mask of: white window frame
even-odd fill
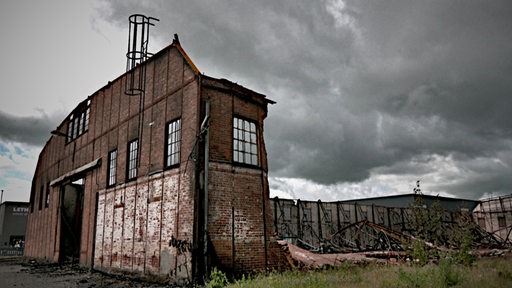
[[[127,178],[128,180],[135,179],[137,176],[137,172],[138,152],[138,139],[129,142],[128,145],[127,169]]]
[[[257,166],[259,165],[258,132],[256,123],[251,121],[236,117],[233,117],[233,162],[240,163]]]
[[[166,143],[166,155],[165,162],[166,168],[180,163],[180,155],[181,133],[181,119],[176,119],[176,120],[169,122],[167,126]]]

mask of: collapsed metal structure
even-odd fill
[[[512,195],[508,195],[506,196],[493,197],[481,201],[473,211],[473,216],[480,227],[506,241],[512,241]]]
[[[504,239],[485,230],[477,224],[471,211],[450,211],[440,208],[421,206],[414,206],[412,202],[406,207],[390,207],[352,203],[339,202],[305,201],[276,198],[271,199],[274,216],[274,230],[276,237],[313,252],[322,253],[342,253],[376,251],[402,251],[414,240],[423,241],[427,246],[438,250],[459,248],[459,240],[461,233],[467,233],[473,238],[473,248],[502,248],[511,245],[510,239]]]

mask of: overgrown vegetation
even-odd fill
[[[451,219],[449,212],[445,211],[438,200],[427,207],[420,195],[412,204],[412,218],[411,227],[414,231],[414,237],[409,238],[402,245],[408,252],[408,261],[399,263],[356,265],[347,262],[343,265],[322,270],[310,271],[295,270],[283,273],[273,273],[266,275],[260,275],[229,281],[225,274],[215,269],[212,271],[208,287],[259,287],[263,288],[278,287],[426,287],[512,287],[512,255],[499,258],[491,258],[477,259],[471,252],[474,247],[475,238],[473,234],[476,224],[469,213],[459,213],[456,219]]]
[[[259,287],[263,288],[276,287],[425,287],[512,287],[512,256],[498,258],[476,259],[472,252],[474,241],[473,231],[475,224],[470,214],[460,214],[454,224],[452,219],[445,221],[447,215],[440,202],[436,201],[427,207],[421,197],[417,197],[412,206],[413,219],[411,225],[415,232],[409,243],[402,243],[408,249],[411,261],[402,263],[374,264],[359,266],[348,263],[342,266],[316,271],[304,271],[296,270],[283,273],[274,273],[233,280],[230,284],[226,275],[216,269],[212,271],[208,287]]]
[[[226,286],[229,282],[227,276],[221,271],[214,267],[211,272],[209,277],[207,286],[205,287],[212,288],[221,288]]]
[[[316,271],[302,271],[296,270],[283,273],[272,273],[268,275],[262,275],[236,280],[225,287],[252,287],[257,288],[288,287],[411,287],[512,287],[512,257],[508,257],[480,259],[470,266],[461,265],[448,258],[444,258],[437,265],[432,263],[422,266],[415,265],[410,263],[381,265],[376,263],[363,266],[357,266],[348,263],[339,267]],[[221,286],[208,286],[212,287],[223,287]]]
[[[461,215],[457,222],[457,228],[452,233],[452,237],[451,241],[455,244],[453,245],[456,249],[451,255],[457,263],[467,265],[471,265],[475,261],[475,257],[470,253],[473,248],[474,237],[472,231],[476,225],[471,216],[469,212]]]
[[[439,200],[434,201],[430,207],[426,206],[422,197],[418,196],[412,204],[413,212],[413,227],[415,231],[416,240],[412,241],[408,246],[412,249],[411,255],[417,264],[424,265],[432,260],[437,261],[447,260],[452,261],[458,264],[471,265],[476,258],[470,253],[473,247],[474,238],[473,231],[476,224],[473,220],[470,213],[461,212],[456,220],[456,223],[449,226],[442,223],[446,212],[443,208]],[[441,253],[436,249],[429,249],[425,243],[431,243],[434,247],[441,246],[449,249]]]

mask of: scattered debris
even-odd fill
[[[178,286],[174,283],[170,283],[166,281],[155,281],[158,279],[141,278],[126,274],[116,274],[106,273],[81,267],[77,264],[68,264],[49,262],[21,257],[0,257],[0,270],[2,278],[0,286],[5,287],[85,287],[132,287],[136,288],[147,287],[189,287],[185,282],[183,286]]]
[[[377,260],[377,258],[372,258],[368,257],[363,253],[344,253],[322,254],[318,254],[299,247],[288,242],[284,241],[278,241],[287,255],[287,257],[290,261],[292,268],[304,268],[308,269],[323,268],[331,266],[338,266],[348,261],[354,263],[368,262]]]

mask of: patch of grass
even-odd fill
[[[264,275],[260,275],[247,279],[243,279],[238,281],[227,287],[249,287],[258,288],[281,287],[285,288],[290,287],[309,287],[313,288],[320,287],[338,287],[346,285],[349,287],[358,287],[357,285],[364,282],[363,272],[362,268],[346,264],[341,267],[331,268],[315,271],[305,271],[295,270],[282,273],[272,273],[266,276]]]
[[[397,277],[393,279],[385,279],[381,286],[385,287],[450,287],[460,285],[463,278],[462,279],[461,269],[465,269],[459,265],[453,265],[450,260],[443,259],[438,266],[432,264],[419,267],[408,267],[408,269],[402,268],[398,268]]]
[[[432,264],[421,266],[406,263],[385,265],[371,264],[363,266],[358,266],[347,264],[338,267],[315,271],[302,271],[296,270],[283,273],[271,273],[267,275],[259,275],[241,279],[231,283],[226,287],[252,287],[257,288],[286,287],[387,287],[505,287],[512,287],[512,256],[506,257],[479,259],[470,266],[459,264],[449,258],[442,258],[438,265]]]
[[[472,266],[470,272],[465,274],[465,277],[463,283],[468,287],[512,287],[512,256],[507,257],[493,258],[480,259],[476,261],[474,266]]]

